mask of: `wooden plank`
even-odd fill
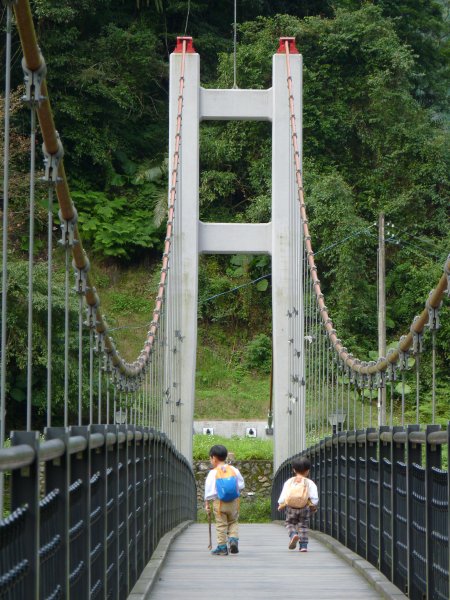
[[[179,536],[170,548],[165,564],[151,593],[151,600],[174,600],[179,597],[185,600],[213,600],[225,597],[235,598],[242,597],[248,600],[271,600],[275,598],[311,600],[366,600],[379,599],[380,595],[348,564],[316,540],[310,539],[307,553],[288,549],[288,537],[283,527],[275,524],[240,524],[240,554],[224,556],[212,556],[207,548],[208,542],[207,525],[194,524]]]

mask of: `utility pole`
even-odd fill
[[[378,315],[378,353],[380,357],[386,357],[386,309],[385,286],[385,218],[384,213],[380,213],[378,224]],[[378,425],[386,425],[386,388],[381,386],[378,390]]]

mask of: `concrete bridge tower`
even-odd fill
[[[179,193],[174,218],[179,220],[177,247],[182,256],[176,288],[181,296],[181,321],[180,328],[183,341],[181,356],[181,409],[182,429],[180,450],[188,458],[192,458],[192,426],[194,408],[197,332],[198,272],[198,254],[269,254],[272,260],[273,358],[273,398],[275,469],[290,455],[303,449],[305,444],[304,417],[303,309],[303,243],[295,177],[290,122],[285,45],[287,40],[289,49],[299,147],[302,148],[302,56],[297,52],[294,38],[281,38],[279,51],[273,56],[272,88],[264,90],[240,89],[206,89],[200,86],[200,58],[193,47],[192,38],[178,38],[177,47],[170,57],[170,96],[169,157],[173,154],[183,39],[186,44],[183,116],[181,140]],[[272,213],[270,222],[258,224],[208,223],[199,221],[199,128],[202,120],[261,120],[272,122]]]

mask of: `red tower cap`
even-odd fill
[[[189,36],[181,36],[177,37],[177,44],[175,50],[174,48],[174,53],[182,53],[183,51],[183,42],[186,42],[186,53],[196,53],[196,51],[193,45],[193,38]]]
[[[285,53],[286,49],[285,44],[288,43],[288,47],[290,55],[291,54],[299,54],[299,52],[296,47],[295,41],[295,37],[280,37],[279,42],[279,47],[277,53]]]

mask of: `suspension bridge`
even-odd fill
[[[63,144],[54,122],[46,80],[47,67],[38,45],[28,0],[7,0],[2,255],[0,490],[2,517],[0,524],[0,597],[11,599],[103,598],[118,599],[145,597],[136,592],[168,534],[197,517],[196,489],[192,465],[192,438],[195,386],[199,254],[215,253],[270,254],[272,263],[274,477],[272,494],[273,520],[280,520],[276,502],[293,456],[308,454],[320,496],[319,510],[311,519],[319,541],[330,540],[356,554],[391,583],[391,596],[449,600],[449,428],[436,423],[438,412],[448,418],[448,398],[440,396],[436,366],[436,337],[439,333],[442,304],[450,294],[450,255],[445,262],[440,280],[430,283],[431,293],[397,346],[370,362],[352,355],[338,336],[324,301],[309,228],[303,185],[302,150],[302,59],[292,38],[281,38],[273,59],[272,88],[264,90],[205,89],[200,86],[200,58],[190,37],[180,37],[170,58],[169,183],[167,224],[159,283],[150,324],[138,358],[130,363],[121,356],[103,314],[65,173]],[[208,224],[199,221],[199,128],[201,120],[264,120],[272,123],[272,218],[270,223]],[[7,422],[11,390],[7,389],[10,256],[8,243],[11,64],[12,35],[20,36],[25,87],[23,100],[30,114],[29,248],[27,313],[26,410],[24,431],[8,431]],[[46,429],[37,431],[33,422],[33,354],[38,333],[33,318],[36,160],[37,142],[41,140],[45,171],[41,179],[48,192],[48,272],[46,344]],[[266,543],[255,543],[253,530],[247,533],[254,559],[241,564],[241,576],[229,565],[234,592],[250,594],[244,578],[255,571],[254,597],[273,597],[278,591],[261,593],[267,564],[280,564],[274,525],[258,525],[257,533]],[[63,254],[63,340],[55,336],[53,235],[56,207],[61,229],[58,252]],[[195,531],[176,557],[183,567],[187,591],[198,574],[189,556],[200,543]],[[428,353],[431,412],[421,410],[422,356]],[[415,371],[416,408],[412,423],[405,411],[406,376]],[[54,356],[64,357],[63,398],[55,398]],[[318,581],[326,581],[325,548],[317,541],[318,561],[309,563]],[[327,588],[308,587],[308,593],[317,598],[343,597]],[[394,414],[394,393],[401,395],[401,414]],[[163,584],[155,586],[155,597],[168,597]],[[353,582],[361,597],[378,597]],[[173,578],[173,557],[168,559],[168,578]],[[70,310],[75,297],[78,308],[77,319]],[[297,582],[283,594],[298,594]],[[339,563],[331,577],[346,570]],[[90,391],[87,405],[82,394],[86,387]],[[69,344],[75,331],[77,349]]]

